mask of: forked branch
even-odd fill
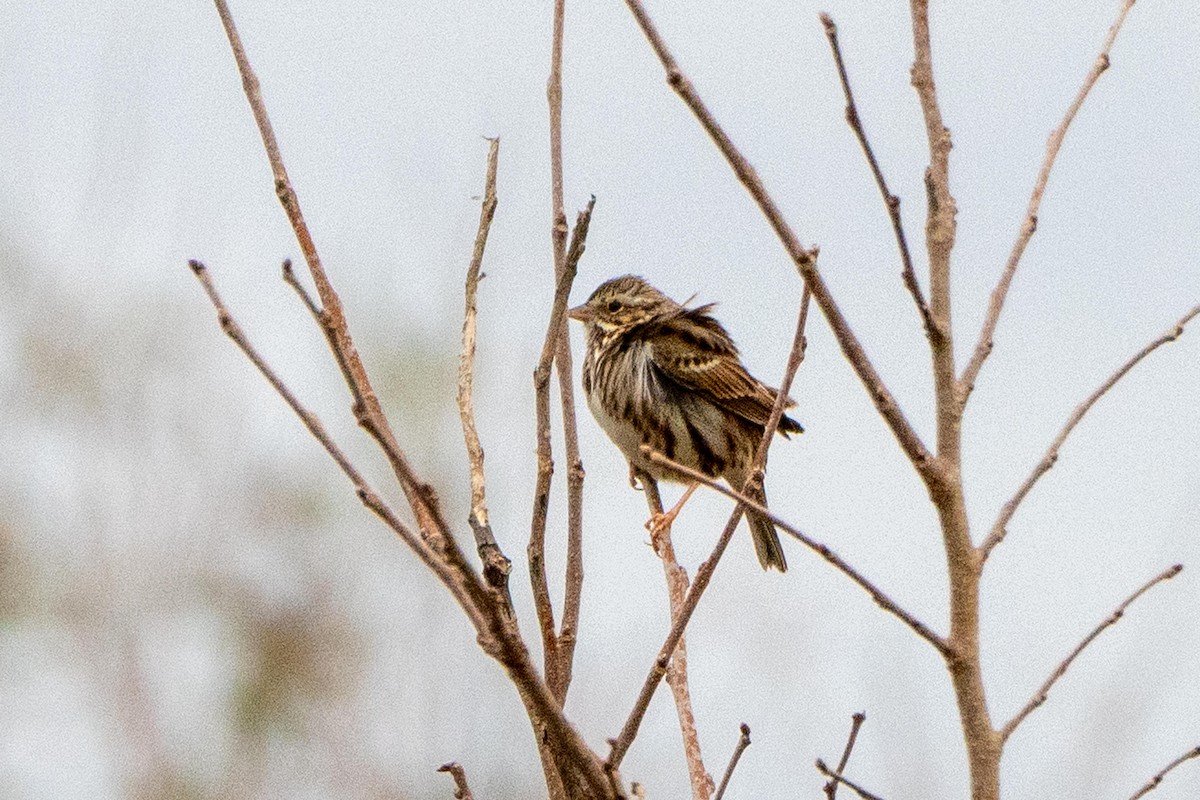
[[[839,775],[844,773],[856,742],[859,731],[866,718],[865,712],[856,712],[852,717],[852,723],[843,752],[835,772]],[[832,780],[826,783],[824,790],[828,800],[836,800],[837,789],[839,784],[837,780]]]
[[[855,793],[864,800],[884,800],[879,796],[874,794],[847,778],[838,771],[832,770],[827,766],[823,760],[819,759],[815,762],[815,766],[818,772],[835,783],[844,785]]]

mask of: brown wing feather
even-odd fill
[[[652,359],[665,377],[694,393],[698,393],[717,405],[759,426],[766,426],[777,393],[751,376],[740,362],[737,348],[721,325],[707,313],[713,306],[708,305],[681,311],[694,325],[659,325],[650,338]],[[801,432],[803,427],[785,415],[778,426],[782,433]],[[789,400],[788,407],[795,404]]]

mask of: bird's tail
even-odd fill
[[[774,568],[782,572],[787,572],[787,564],[780,540],[774,525],[768,518],[759,513],[749,510],[746,515],[751,532],[756,553],[761,565],[764,570]],[[765,493],[760,489],[747,496],[766,507]]]

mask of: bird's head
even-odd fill
[[[598,287],[584,304],[571,308],[568,313],[571,318],[582,322],[590,329],[594,327],[606,333],[611,333],[629,330],[661,316],[674,313],[682,309],[679,305],[638,276],[627,275],[609,280]]]

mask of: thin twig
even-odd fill
[[[1122,365],[1097,389],[1086,399],[1076,407],[1041,459],[1012,498],[1007,501],[980,547],[981,558],[986,560],[993,548],[1006,538],[1008,526],[1019,506],[1040,478],[1054,466],[1058,459],[1060,449],[1070,434],[1096,402],[1141,361],[1164,344],[1176,341],[1183,333],[1187,324],[1200,314],[1200,304],[1185,313],[1170,329],[1144,347]]]
[[[1110,65],[1110,51],[1135,0],[1124,0],[1115,21],[1110,27],[1102,48],[1060,123],[1051,133],[1046,145],[1045,155],[1033,188],[1022,225],[999,280],[990,297],[988,310],[974,352],[960,379],[960,403],[965,406],[984,362],[992,352],[994,334],[1013,278],[1027,245],[1037,229],[1039,209],[1051,172],[1064,139],[1070,126],[1093,87]]]
[[[691,700],[688,673],[686,636],[681,637],[668,665],[665,679],[673,694],[693,796],[697,800],[706,800],[712,795],[713,784],[704,764]],[[677,562],[671,538],[671,526],[651,531],[652,543],[663,564],[672,621],[676,617],[685,600],[689,582],[686,570]],[[663,513],[663,507],[656,480],[647,473],[639,472],[637,477],[642,486],[652,519]]]
[[[843,784],[856,793],[864,800],[884,800],[879,796],[874,794],[846,778],[839,772],[829,769],[822,759],[818,759],[815,763],[816,769],[824,776],[837,783]]]
[[[902,263],[902,279],[917,308],[928,336],[932,337],[938,334],[927,303],[917,280],[910,253],[900,211],[901,199],[890,191],[869,141],[854,99],[839,42],[836,25],[829,14],[822,12],[820,16],[833,55],[846,102],[845,114],[847,122],[858,140],[884,202],[894,233]]]
[[[1046,702],[1050,689],[1067,671],[1073,662],[1103,631],[1117,623],[1123,616],[1127,608],[1141,596],[1159,583],[1172,579],[1182,571],[1184,565],[1176,564],[1160,573],[1143,585],[1118,606],[1116,610],[1093,629],[1055,669],[1034,695],[1018,713],[998,731],[1002,743],[1007,740],[1028,715]]]
[[[753,168],[717,122],[673,57],[654,25],[640,0],[625,0],[647,40],[664,67],[668,84],[691,110],[755,202],[793,261],[829,324],[842,352],[866,389],[877,410],[926,484],[940,483],[944,479],[933,457],[905,416],[894,397],[874,367],[817,269],[818,248],[803,247]]]
[[[734,500],[740,508],[752,510],[770,519],[778,529],[784,531],[816,553],[866,591],[879,606],[902,621],[919,636],[927,641],[945,658],[950,658],[952,653],[947,642],[925,624],[902,608],[885,593],[827,546],[815,540],[742,492],[730,488],[705,474],[673,460],[658,451],[643,446],[642,454],[653,462],[666,466]]]
[[[563,613],[557,643],[558,656],[557,685],[552,686],[563,703],[571,681],[574,652],[577,640],[584,574],[582,539],[583,535],[582,492],[585,473],[579,449],[577,416],[575,412],[573,362],[566,317],[561,323],[555,358],[555,368],[558,378],[565,453],[568,467],[567,480],[567,547],[564,580]],[[547,84],[550,132],[552,228],[552,248],[556,280],[565,271],[567,233],[563,194],[562,109],[562,60],[565,7],[565,0],[555,0],[550,74]]]
[[[852,715],[852,725],[843,752],[835,772],[840,775],[844,773],[855,744],[860,729],[866,718],[865,712],[858,712]],[[828,800],[836,800],[837,788],[839,784],[835,779],[826,783],[824,790]]]
[[[750,727],[743,722],[740,726],[740,735],[714,799],[715,800],[722,800],[733,773],[743,753],[751,743],[750,732]]]
[[[465,772],[462,766],[457,762],[449,762],[438,768],[437,772],[446,772],[450,774],[455,783],[455,787],[454,797],[458,800],[473,800],[473,795],[468,785]]]
[[[481,270],[487,239],[498,202],[496,189],[499,143],[498,139],[490,139],[484,192],[479,223],[472,256],[465,281],[464,319],[457,387],[457,402],[470,467],[471,507],[469,521],[483,567],[483,574],[488,584],[504,595],[509,606],[508,579],[511,563],[498,546],[491,528],[487,508],[483,450],[475,423],[472,398],[477,326],[477,294],[479,282],[484,276]]]
[[[530,538],[527,550],[532,588],[544,650],[544,669],[547,682],[560,700],[565,696],[566,682],[562,670],[563,663],[559,655],[560,640],[556,632],[545,566],[545,536],[550,487],[553,473],[550,438],[549,378],[559,339],[564,329],[567,302],[578,264],[586,246],[586,238],[595,201],[594,195],[578,216],[562,271],[557,277],[550,318],[539,361],[534,373],[535,403],[537,426],[537,456],[538,466]]]
[[[737,503],[708,559],[701,563],[691,587],[675,615],[673,623],[618,738],[610,740],[610,751],[604,766],[606,771],[616,771],[637,733],[656,688],[665,674],[668,663],[698,603],[746,508],[747,503]],[[805,329],[810,293],[806,283],[802,296],[797,328],[784,377],[781,382],[775,404],[756,453],[749,481],[760,480],[768,449],[783,414],[793,378],[804,356],[805,344]]]
[[[1193,759],[1200,757],[1200,745],[1186,752],[1171,762],[1154,776],[1136,792],[1130,798],[1130,800],[1137,800],[1157,788],[1167,774],[1187,761]]]

